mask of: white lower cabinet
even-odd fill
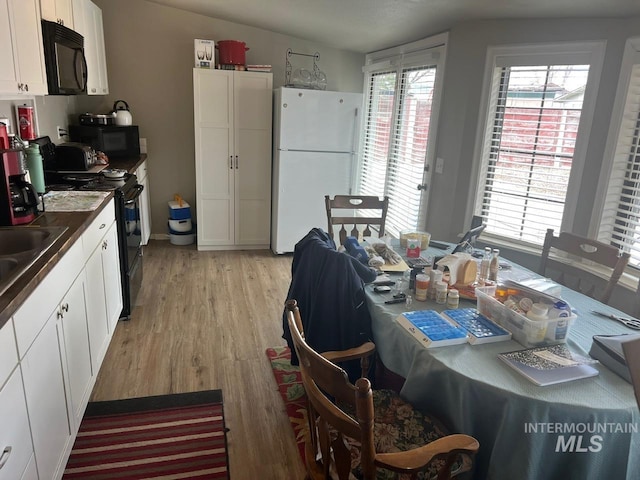
[[[0,480],[9,480],[20,479],[33,459],[33,448],[20,370],[18,367],[0,391],[0,432]]]
[[[41,480],[59,478],[71,448],[73,440],[68,413],[63,370],[63,361],[59,346],[62,339],[62,327],[55,311],[44,327],[21,362],[22,371],[31,432],[33,440],[38,474]]]
[[[91,254],[85,268],[87,279],[86,297],[87,301],[87,313],[89,340],[93,375],[97,375],[121,312],[123,303],[120,285],[119,253],[117,241],[117,228],[114,221],[98,246]]]
[[[13,320],[0,330],[0,460],[8,458],[4,468],[0,468],[0,480],[30,479],[48,480],[61,478],[101,364],[122,308],[117,229],[115,223],[115,210],[113,202],[101,211],[79,240],[68,250],[13,316]],[[1,453],[9,446],[9,453]]]
[[[72,431],[74,435],[80,425],[93,385],[90,352],[88,337],[87,316],[85,300],[85,272],[82,271],[62,301],[56,314],[59,318],[58,326],[62,328],[62,335],[58,334],[61,341],[60,350],[63,361],[63,369],[68,387],[67,394],[70,413]]]
[[[38,478],[33,470],[34,464],[33,448],[23,386],[16,348],[12,321],[8,321],[0,330],[0,480],[29,479]]]

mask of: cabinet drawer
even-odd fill
[[[16,348],[13,324],[10,319],[0,330],[0,388],[1,388],[17,364],[18,360]],[[1,445],[0,448],[4,448]]]
[[[139,184],[140,183],[146,178],[147,174],[147,165],[145,160],[136,170],[135,173]]]
[[[5,386],[0,391],[0,439],[0,465],[4,460],[4,464],[0,469],[0,480],[13,480],[22,478],[23,473],[33,456],[33,450],[23,389],[20,369],[16,369]]]
[[[89,258],[111,226],[115,221],[115,205],[113,199],[98,215],[82,235],[82,241],[84,250],[85,260]]]
[[[14,324],[19,358],[22,359],[40,331],[84,266],[83,250],[81,241],[77,241],[64,255],[56,265],[30,295],[14,316]]]

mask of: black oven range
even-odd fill
[[[120,268],[123,299],[123,309],[119,318],[126,320],[130,319],[132,310],[142,283],[143,273],[143,257],[139,219],[140,205],[140,196],[144,187],[138,183],[136,176],[128,173],[118,179],[109,179],[99,173],[90,173],[84,172],[68,173],[45,171],[45,181],[48,191],[61,190],[77,190],[110,191],[114,192],[120,261]]]

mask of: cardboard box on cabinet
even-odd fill
[[[213,40],[199,39],[194,39],[194,46],[195,68],[206,68],[213,69],[215,66],[215,43]]]

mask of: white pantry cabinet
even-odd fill
[[[74,23],[72,1],[70,0],[40,0],[41,15],[43,19],[53,22],[55,22],[74,30]]]
[[[151,234],[151,222],[149,180],[146,159],[136,170],[135,173],[139,184],[143,186],[143,191],[140,198],[140,209],[139,216],[141,236],[142,237],[141,241],[142,245],[147,245]]]
[[[73,0],[73,8],[74,30],[81,34],[84,38],[85,55],[87,63],[88,76],[87,81],[87,95],[105,95],[109,93],[108,84],[106,58],[103,25],[102,10],[90,0]]]
[[[39,0],[0,0],[0,66],[0,95],[13,95],[17,94],[34,95],[44,95],[48,93],[45,64],[44,60]]]
[[[272,105],[272,73],[264,73],[217,70],[196,68],[193,72],[194,82],[194,106],[197,226],[198,250],[268,248],[270,239],[271,179]]]

